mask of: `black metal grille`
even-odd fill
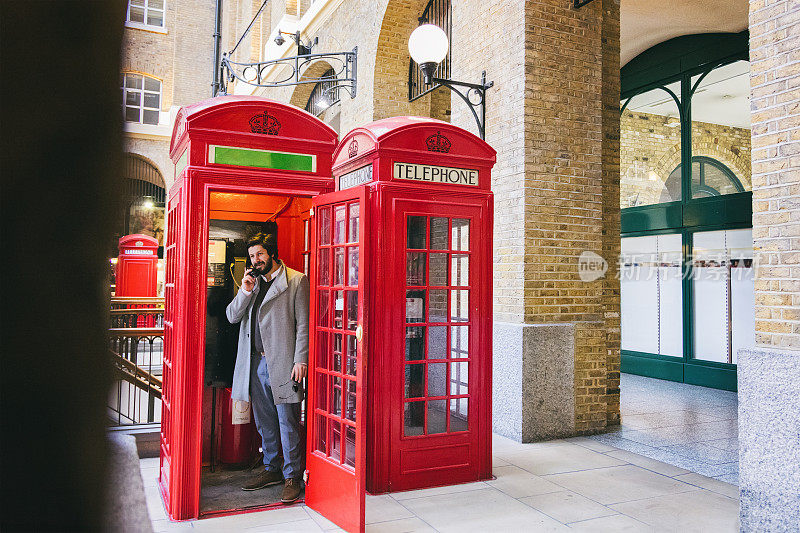
[[[163,204],[165,200],[165,195],[164,180],[160,172],[154,166],[144,159],[129,154],[126,158],[125,189],[125,196],[128,203],[147,198],[151,199],[155,204]]]
[[[317,116],[340,100],[339,89],[335,87],[337,83],[335,72],[333,67],[324,73],[321,77],[326,78],[331,78],[331,81],[323,81],[315,84],[305,108],[305,110],[314,115]],[[323,95],[327,100],[323,106]]]
[[[438,26],[446,33],[450,47],[445,58],[438,66],[434,73],[434,77],[449,79],[451,74],[452,26],[450,0],[430,0],[424,10],[420,20],[420,24],[429,23]],[[414,101],[437,88],[440,84],[425,84],[421,68],[411,59],[409,65],[409,101]]]
[[[133,207],[143,205],[147,202],[152,202],[152,208],[164,208],[166,195],[163,177],[157,168],[146,160],[134,154],[126,154],[125,171],[121,184],[122,192],[122,211],[119,216],[114,237],[111,243],[109,252],[111,256],[115,256],[117,251],[117,242],[119,237],[140,231],[135,226],[131,213]],[[163,221],[157,225],[163,227]],[[164,218],[160,215],[159,220]]]

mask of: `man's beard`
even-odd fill
[[[258,265],[253,265],[253,270],[256,274],[260,275],[264,275],[271,270],[273,266],[273,262],[271,258],[266,263],[262,263]]]

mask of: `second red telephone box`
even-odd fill
[[[349,502],[321,490],[338,472],[314,468],[319,464],[337,462],[346,468],[360,455],[361,431],[366,431],[367,463],[364,481],[369,492],[399,491],[491,478],[491,373],[493,196],[490,190],[491,169],[495,161],[495,150],[474,135],[442,121],[398,116],[354,129],[343,138],[334,156],[333,171],[337,191],[315,197],[313,222],[312,299],[309,417],[307,502],[331,516]],[[359,389],[358,375],[365,369],[368,377],[365,392]],[[356,409],[359,400],[365,395],[369,410]]]

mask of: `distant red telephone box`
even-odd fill
[[[496,152],[478,138],[445,122],[409,117],[386,119],[352,131],[337,146],[335,130],[295,107],[260,98],[225,96],[182,108],[176,119],[170,154],[176,166],[176,181],[169,194],[167,209],[165,342],[160,487],[170,517],[188,519],[255,509],[273,504],[268,490],[241,492],[239,472],[220,468],[221,425],[249,422],[241,409],[228,414],[231,402],[215,392],[229,385],[237,334],[224,318],[224,308],[234,296],[247,264],[246,237],[267,220],[277,221],[279,257],[290,267],[308,273],[311,289],[309,378],[306,405],[307,453],[305,503],[348,531],[364,531],[365,490],[386,492],[491,478],[491,437],[492,197],[489,178]],[[239,459],[252,455],[246,438],[232,453]]]
[[[116,266],[116,285],[115,296],[155,297],[157,293],[157,284],[158,242],[155,238],[141,234],[133,234],[119,238],[119,254]]]

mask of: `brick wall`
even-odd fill
[[[668,175],[681,163],[681,133],[679,120],[658,115],[626,110],[621,117],[620,163],[621,171],[621,204],[623,208],[657,203],[670,200],[660,198]],[[693,121],[692,126],[692,156],[707,156],[719,161],[733,171],[746,190],[751,190],[750,130],[736,127]]]
[[[602,386],[603,377],[605,381],[599,404],[605,402],[606,426],[620,424],[620,355],[621,339],[620,316],[620,285],[617,273],[618,269],[616,258],[620,255],[620,126],[618,104],[620,90],[620,0],[602,0],[603,25],[601,34],[602,52],[602,219],[602,256],[608,260],[608,270],[603,281],[602,296],[605,360],[596,360],[595,374],[599,373],[598,385]],[[598,425],[596,421],[591,426],[593,431]]]
[[[800,348],[800,234],[800,3],[790,0],[758,0],[750,2],[750,49],[753,211],[753,236],[757,265],[755,286],[756,310],[756,343],[763,346]]]

